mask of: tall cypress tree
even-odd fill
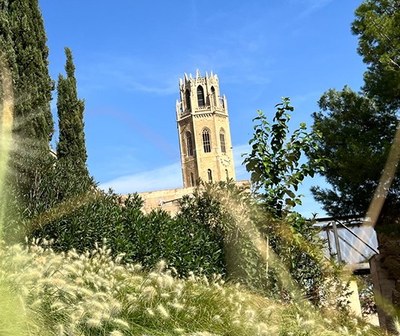
[[[16,146],[12,160],[15,179],[18,185],[17,189],[23,201],[31,202],[35,194],[34,188],[42,173],[44,161],[49,158],[49,144],[53,131],[53,122],[50,108],[51,94],[53,83],[49,75],[48,66],[48,49],[46,43],[47,39],[41,14],[38,4],[38,0],[1,0],[0,5],[1,12],[0,35],[0,44],[4,65],[10,69],[12,73],[14,86],[14,120],[13,135]]]
[[[38,4],[38,0],[9,0],[7,8],[10,24],[15,60],[17,66],[13,69],[16,79],[14,87],[16,100],[15,105],[15,116],[17,121],[15,127],[15,134],[18,140],[22,145],[28,143],[30,148],[34,146],[40,149],[44,149],[48,151],[49,141],[53,132],[53,122],[50,108],[51,94],[53,83],[49,75],[48,68],[48,49],[46,43],[47,39],[41,14]]]
[[[11,223],[15,217],[15,213],[22,214],[24,218],[30,218],[39,212],[38,203],[44,203],[43,193],[41,189],[43,179],[52,166],[49,148],[49,141],[53,132],[53,122],[50,108],[51,94],[53,84],[48,71],[48,49],[46,45],[46,37],[44,25],[38,4],[38,0],[0,0],[0,52],[1,66],[10,70],[13,81],[14,105],[13,145],[9,174],[7,178],[8,186],[7,208],[10,215],[6,222]],[[11,229],[15,231],[16,227],[10,224]],[[3,75],[3,69],[0,70]]]
[[[8,0],[0,0],[0,67],[1,65],[0,73],[2,77],[5,67],[12,71],[13,78],[13,82],[16,82],[17,77],[15,52],[13,48],[13,43],[11,26],[10,17],[8,11]],[[3,99],[3,97],[0,98]]]
[[[86,164],[87,156],[85,141],[83,116],[84,110],[84,101],[78,98],[77,93],[77,84],[75,76],[75,67],[73,61],[71,50],[65,47],[66,61],[65,69],[66,71],[66,77],[60,74],[58,79],[57,92],[58,90],[57,105],[59,124],[59,141],[57,147],[58,167],[63,170],[66,177],[69,181],[74,181],[78,180],[87,182],[90,179]],[[87,185],[81,184],[77,191],[84,191]]]

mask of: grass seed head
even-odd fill
[[[147,314],[152,317],[156,315],[155,314],[154,312],[151,308],[147,308],[146,311]]]
[[[86,320],[86,325],[91,328],[94,328],[99,329],[102,325],[102,321],[100,319],[94,318],[90,318]]]
[[[163,319],[166,319],[170,317],[169,313],[166,309],[161,303],[160,305],[158,305],[156,309],[157,309],[157,310],[160,314]]]
[[[142,289],[142,295],[146,298],[150,300],[153,300],[157,295],[157,290],[152,286],[148,286]]]
[[[124,335],[121,331],[117,330],[112,330],[114,331],[110,332],[109,336],[124,336]]]
[[[116,318],[112,320],[113,323],[120,328],[124,330],[129,330],[130,327],[128,322],[125,321],[121,319],[117,318]]]

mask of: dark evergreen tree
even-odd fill
[[[359,37],[358,52],[363,57],[363,61],[369,66],[364,75],[365,83],[364,90],[370,97],[374,97],[381,107],[392,109],[400,109],[400,0],[369,0],[363,2],[357,9],[355,13],[356,17],[352,25],[352,32]]]
[[[358,215],[364,215],[366,212],[375,192],[391,146],[397,125],[397,117],[389,111],[379,109],[374,100],[353,91],[346,86],[342,91],[330,90],[324,93],[319,102],[320,111],[313,114],[314,122],[314,129],[323,134],[311,156],[324,156],[332,159],[325,162],[324,168],[320,172],[332,186],[331,188],[314,187],[312,191],[316,199],[323,204],[325,210],[331,216]],[[398,172],[387,195],[383,216],[388,210],[399,207],[400,174]]]
[[[83,100],[79,99],[77,95],[77,84],[75,76],[75,67],[73,61],[71,50],[65,47],[66,59],[66,77],[60,74],[57,87],[58,95],[57,105],[59,122],[59,142],[57,146],[58,168],[63,170],[68,180],[90,181],[86,163],[87,157],[85,142],[83,115],[84,111],[84,104]],[[84,183],[80,186],[85,189]],[[79,192],[85,190],[75,190]]]
[[[331,215],[357,214],[364,215],[378,185],[399,120],[400,94],[400,63],[399,59],[400,49],[400,0],[365,0],[356,10],[352,30],[359,38],[358,52],[368,66],[367,70],[364,74],[364,86],[361,93],[356,93],[346,87],[341,91],[329,90],[323,94],[319,102],[321,111],[314,114],[314,129],[322,133],[322,138],[314,154],[323,154],[331,159],[320,172],[333,187],[329,189],[314,188],[315,198],[324,205],[324,209]],[[400,172],[397,171],[383,207],[379,223],[399,221],[398,216],[400,206]]]
[[[10,17],[8,13],[8,0],[0,0],[0,52],[1,70],[0,72],[3,77],[4,70],[4,66],[11,70],[14,77],[14,82],[16,79],[17,72],[16,69],[16,60],[15,53],[13,48],[13,44],[11,26]]]
[[[364,0],[355,13],[356,17],[351,29],[359,38],[358,51],[368,67],[364,75],[364,86],[360,95],[347,88],[341,91],[329,90],[321,97],[319,104],[321,111],[314,114],[314,128],[322,133],[322,138],[314,154],[323,153],[331,159],[320,172],[333,187],[324,190],[317,188],[313,190],[317,200],[323,203],[325,209],[330,215],[357,214],[363,216],[369,211],[367,218],[372,220],[376,228],[379,245],[379,257],[373,258],[372,262],[376,264],[376,268],[388,273],[384,277],[392,280],[396,285],[394,290],[381,292],[377,303],[381,326],[394,332],[394,317],[387,315],[388,311],[397,312],[397,319],[400,318],[400,260],[398,251],[400,231],[400,180],[398,142],[400,95],[400,0]],[[376,291],[385,286],[375,283]],[[393,310],[388,308],[391,301],[394,305]],[[381,308],[379,301],[386,303]]]
[[[48,144],[53,132],[53,123],[50,108],[51,93],[53,86],[48,70],[48,49],[46,43],[47,39],[45,33],[44,26],[37,0],[9,0],[7,8],[8,15],[10,22],[11,36],[15,55],[16,67],[12,69],[15,74],[15,82],[14,87],[16,99],[15,106],[15,116],[17,120],[15,127],[15,133],[21,143],[26,143],[48,149]]]
[[[49,143],[53,130],[53,123],[50,108],[51,93],[53,84],[48,72],[48,49],[46,45],[46,36],[43,22],[37,0],[2,0],[0,4],[0,46],[2,65],[11,71],[13,81],[14,105],[13,148],[10,163],[9,175],[7,179],[10,194],[7,198],[9,202],[20,207],[18,211],[10,205],[6,206],[13,212],[23,213],[24,217],[30,218],[36,214],[37,204],[42,197],[38,187],[52,163],[49,148]]]

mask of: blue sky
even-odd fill
[[[317,110],[317,102],[322,93],[330,88],[342,89],[347,84],[357,91],[360,87],[365,66],[356,51],[358,39],[350,33],[350,25],[354,18],[354,11],[362,2],[353,0],[253,0],[245,1],[231,0],[143,1],[121,0],[115,2],[87,0],[39,0],[48,37],[50,70],[53,80],[64,71],[64,46],[71,47],[75,62],[79,96],[85,100],[85,128],[90,172],[103,188],[112,187],[115,191],[123,193],[181,187],[182,183],[179,159],[179,149],[175,117],[175,103],[178,98],[178,81],[185,72],[194,74],[197,68],[203,73],[212,71],[219,75],[221,92],[227,96],[238,180],[249,177],[241,165],[241,153],[245,153],[252,134],[252,118],[256,116],[257,109],[261,109],[270,117],[274,112],[274,106],[284,96],[290,96],[295,109],[291,122],[293,128],[303,121],[312,126],[311,113]],[[312,213],[324,213],[308,191],[311,185],[323,184],[323,178],[307,179],[301,191],[305,195],[300,212],[308,216]],[[55,114],[55,99],[52,105]]]

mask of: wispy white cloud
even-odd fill
[[[178,188],[182,187],[183,184],[182,179],[181,166],[179,162],[168,165],[159,167],[152,170],[143,171],[131,174],[125,174],[101,184],[99,187],[104,190],[113,189],[115,192],[123,194],[137,192],[141,192],[158,190]],[[249,175],[245,169],[246,168],[240,164],[243,162],[242,154],[249,151],[249,145],[241,145],[233,147],[236,175],[238,180],[248,179]]]
[[[191,1],[191,29],[193,33],[191,39],[199,42],[195,44],[190,43],[174,56],[167,52],[166,55],[155,55],[144,50],[139,53],[111,51],[87,54],[84,60],[85,67],[80,67],[79,74],[81,91],[88,90],[106,90],[110,88],[117,88],[123,92],[137,92],[158,95],[175,95],[177,91],[177,78],[184,71],[193,71],[197,68],[205,70],[213,70],[224,76],[224,83],[247,83],[257,85],[264,85],[271,82],[268,70],[272,62],[269,51],[270,46],[268,34],[272,34],[265,27],[265,17],[245,21],[241,18],[242,12],[235,11],[226,13],[227,9],[223,7],[223,11],[208,15],[207,18],[201,18],[201,27],[204,27],[204,19],[209,27],[219,27],[222,15],[227,26],[218,28],[218,33],[212,34],[204,34],[204,28],[195,29],[199,21],[197,2]],[[159,49],[162,50],[162,42]]]
[[[302,6],[302,10],[299,14],[299,18],[304,18],[323,8],[333,1],[334,0],[291,0],[291,2]]]
[[[139,150],[137,147],[120,144],[113,146],[109,145],[102,148],[101,147],[101,151],[111,153],[108,157],[103,157],[101,163],[98,163],[96,169],[97,176],[94,176],[101,181],[108,181],[116,177],[125,176],[131,175],[134,168],[139,171],[145,168],[145,164],[139,156]],[[94,168],[90,159],[92,153],[89,152],[89,168]],[[97,153],[93,153],[93,155],[97,155]]]
[[[170,189],[182,187],[182,176],[179,162],[151,170],[150,170],[128,175],[122,176],[101,184],[99,187],[104,190],[112,189],[116,192],[122,194],[168,189]]]
[[[176,74],[168,69],[158,68],[154,62],[136,58],[131,55],[115,55],[113,53],[93,56],[92,57],[97,60],[93,62],[88,61],[84,69],[81,70],[80,76],[82,80],[82,88],[95,90],[111,88],[117,88],[122,91],[129,92],[135,92],[148,93],[158,95],[165,95],[176,94],[177,81]]]

